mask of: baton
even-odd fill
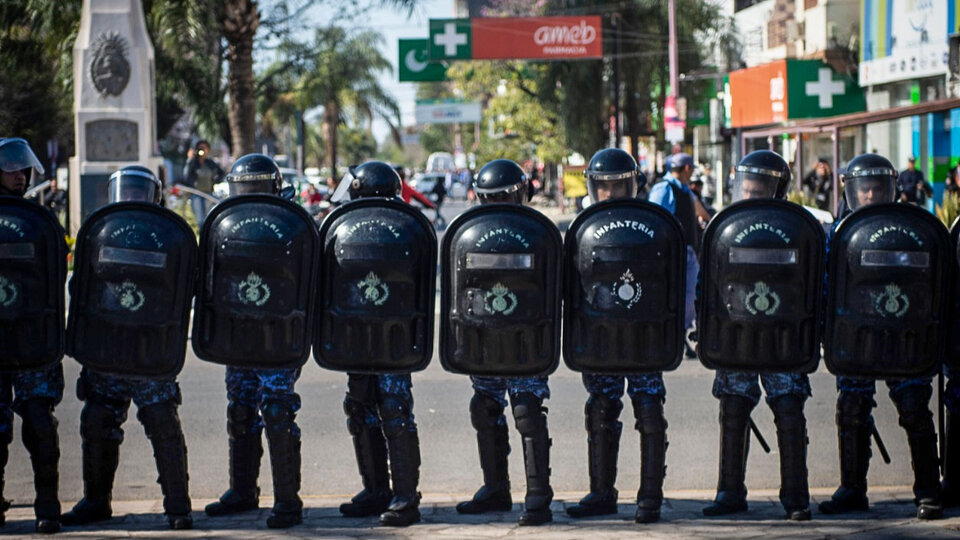
[[[891,464],[891,459],[884,444],[875,424],[871,421],[871,433],[877,445],[879,451],[883,459],[886,464]]]
[[[748,420],[750,429],[757,439],[759,443],[765,452],[766,453],[770,453],[771,449],[763,437],[760,431],[753,420],[753,419],[748,417]]]
[[[945,463],[945,455],[946,435],[944,413],[944,371],[941,369],[938,375],[938,426],[939,430],[938,447],[940,457],[939,462],[941,473],[946,470]]]

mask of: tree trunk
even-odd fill
[[[228,116],[230,128],[233,158],[255,151],[255,122],[256,114],[252,60],[253,39],[260,22],[260,16],[256,0],[228,0],[221,4],[217,12],[219,26],[227,43],[227,59],[229,70],[227,77],[227,90],[229,98]]]
[[[338,105],[335,101],[331,101],[325,104],[322,122],[327,161],[330,168],[330,175],[337,179],[337,153],[338,139],[339,109]]]

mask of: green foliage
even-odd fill
[[[341,127],[339,141],[340,147],[339,149],[343,162],[348,165],[359,164],[369,160],[377,152],[377,143],[371,131],[364,129],[345,127]]]
[[[787,200],[796,204],[817,208],[817,204],[815,198],[811,195],[806,195],[802,190],[798,190],[792,185],[790,190],[787,194]]]

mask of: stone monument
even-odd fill
[[[71,234],[75,234],[83,220],[92,212],[107,203],[106,183],[111,173],[126,165],[141,164],[156,172],[161,164],[156,141],[154,83],[154,50],[148,34],[140,0],[84,0],[79,31],[74,47],[74,110],[76,155],[69,159],[70,176],[69,197]]]

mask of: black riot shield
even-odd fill
[[[317,319],[314,340],[314,358],[322,366],[330,369],[358,373],[409,372],[425,368],[432,357],[434,312],[436,289],[437,242],[433,227],[421,211],[399,200],[372,198],[353,201],[335,209],[320,226],[320,237],[323,248]]]
[[[947,229],[930,213],[913,205],[888,203],[864,207],[847,216],[835,230],[829,247],[828,286],[824,339],[824,359],[829,370],[836,375],[885,379],[913,378],[932,374],[940,367],[949,326],[945,321],[952,304],[952,260],[955,256]]]
[[[196,282],[197,247],[194,232],[181,217],[157,205],[143,202],[123,202],[105,206],[89,216],[78,233],[75,254],[74,274],[70,284],[71,297],[67,329],[67,352],[85,367],[104,373],[139,378],[165,378],[175,376],[182,368],[185,356],[190,310]]]
[[[319,236],[311,215],[294,203],[269,194],[252,194],[233,197],[215,207],[204,223],[200,241],[200,285],[196,300],[192,336],[194,350],[200,359],[235,367],[267,369],[300,367],[309,356],[312,337],[319,255]]]
[[[441,247],[441,303],[440,356],[443,367],[450,372],[486,376],[519,377],[547,375],[557,368],[560,353],[562,240],[556,225],[536,210],[518,205],[490,204],[472,208],[453,221],[445,233]]]
[[[953,292],[950,296],[950,320],[944,362],[949,368],[955,370],[960,369],[960,294],[960,247],[960,218],[956,218],[950,229],[950,234],[953,257],[951,257],[954,284]]]
[[[682,228],[676,218],[660,206],[643,201],[622,199],[591,205],[574,220],[565,235],[564,266],[563,356],[567,366],[576,371],[596,373],[634,374],[675,369],[681,361],[683,352],[686,249]]]
[[[707,368],[767,373],[778,372],[811,372],[819,362],[825,239],[822,227],[810,213],[800,206],[786,201],[773,199],[755,199],[735,203],[715,216],[705,230],[701,260],[701,280],[698,319],[698,356]]]
[[[0,196],[0,345],[0,372],[11,372],[44,368],[60,360],[64,353],[64,284],[66,277],[66,247],[64,231],[52,214],[38,204],[16,197]]]

